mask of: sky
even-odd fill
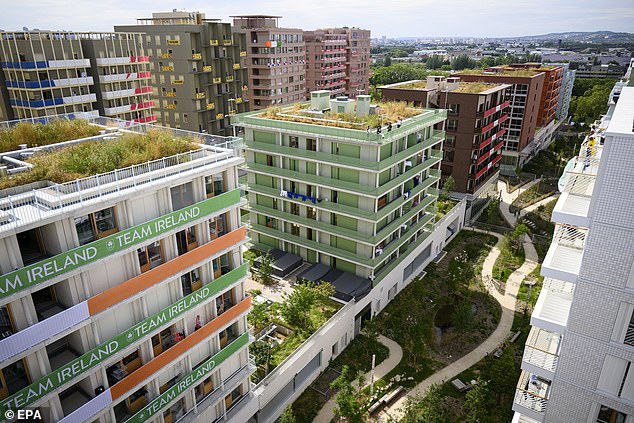
[[[304,0],[191,0],[185,1],[139,0],[17,0],[6,4],[0,17],[0,29],[7,30],[37,29],[80,31],[112,31],[115,25],[135,24],[137,18],[150,17],[152,12],[169,11],[173,9],[204,12],[207,18],[218,18],[230,23],[230,16],[244,14],[265,14],[282,16],[280,26],[307,29],[347,26],[370,29],[373,37],[429,37],[433,36],[452,37],[515,37],[525,35],[536,35],[553,32],[608,30],[618,32],[634,32],[634,8],[631,0],[337,0],[308,1]]]

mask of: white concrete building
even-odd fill
[[[619,83],[612,94],[608,113],[583,143],[578,156],[570,161],[560,181],[561,195],[553,211],[552,219],[556,224],[553,241],[542,265],[542,274],[546,278],[531,319],[532,328],[525,347],[522,364],[522,373],[516,389],[513,407],[515,414],[513,422],[584,423],[625,423],[634,421],[634,370],[630,367],[634,359],[634,190],[632,184],[634,177],[634,87],[630,78],[629,83]]]
[[[45,421],[84,422],[171,422],[196,416],[203,421],[227,420],[243,421],[240,405],[250,392],[249,376],[255,368],[249,364],[246,319],[251,303],[242,290],[248,267],[243,263],[239,247],[247,241],[245,229],[240,223],[239,209],[244,203],[238,185],[237,165],[243,162],[234,149],[236,139],[169,130],[172,138],[187,137],[197,143],[187,152],[59,184],[45,180],[0,191],[0,412],[29,408],[40,412]],[[89,139],[107,143],[130,132],[145,133],[153,128],[147,125],[126,126],[129,122],[98,118],[90,120],[102,128],[102,134]],[[3,153],[4,176],[0,181],[19,171],[25,156],[49,154],[49,150],[61,150],[60,143],[42,148]]]

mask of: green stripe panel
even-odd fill
[[[208,377],[208,376],[215,368],[241,348],[248,344],[249,337],[249,333],[244,333],[230,344],[199,366],[194,370],[177,381],[172,387],[156,398],[124,423],[142,423],[150,419],[156,414],[165,408],[176,398],[184,392]]]
[[[14,410],[22,408],[36,401],[112,357],[137,341],[169,323],[178,317],[209,299],[224,289],[247,275],[248,262],[215,280],[150,317],[137,324],[128,330],[114,337],[75,359],[13,395],[3,400],[0,406],[0,417],[8,409]]]
[[[198,219],[240,202],[240,189],[235,189],[144,223],[116,233],[20,269],[0,276],[0,299],[4,298],[23,290],[109,256],[113,254],[177,228],[185,226]]]

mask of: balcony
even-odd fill
[[[77,78],[68,78],[34,81],[6,81],[6,87],[10,89],[12,88],[31,89],[49,88],[58,87],[68,87],[84,85],[93,85],[94,83],[93,77],[79,77]]]
[[[558,333],[552,332],[536,327],[532,327],[525,345],[522,361],[522,368],[526,370],[548,379],[552,379],[558,363],[559,353],[562,335]]]
[[[103,99],[108,100],[112,100],[120,98],[132,97],[137,95],[148,94],[152,93],[152,86],[147,86],[143,87],[118,90],[108,91],[102,91]]]
[[[579,273],[581,265],[587,229],[565,224],[556,224],[553,240],[544,260],[542,266],[541,275],[571,283],[576,283]]]
[[[513,411],[520,413],[540,422],[543,422],[546,409],[551,388],[551,383],[548,379],[541,378],[536,375],[523,371],[517,384],[514,402],[512,407]]]
[[[515,412],[512,420],[511,423],[540,423],[540,421],[538,420],[533,419],[529,417],[525,416],[518,412]]]
[[[212,46],[218,46],[219,44],[218,40],[214,39],[210,39],[212,40],[209,40],[209,45]]]
[[[195,93],[194,94],[194,98],[197,99],[204,99],[206,95],[205,92],[197,92]]]
[[[483,134],[495,127],[501,124],[507,120],[509,119],[508,115],[505,115],[497,119],[489,124],[482,128],[481,133]]]
[[[147,79],[151,78],[151,72],[134,72],[130,73],[126,73],[105,75],[100,75],[99,80],[103,82],[112,82],[129,81],[141,79]]]
[[[531,325],[551,332],[564,333],[566,328],[573,295],[565,292],[543,288],[540,294],[531,318]]]
[[[90,59],[71,59],[69,60],[60,60],[38,61],[30,61],[8,62],[0,62],[0,67],[14,69],[49,69],[86,68],[90,67]]]
[[[99,58],[96,59],[97,66],[102,66],[123,65],[143,63],[150,63],[150,56],[130,56],[128,57],[121,57]]]
[[[192,59],[195,60],[202,60],[202,53],[193,53],[192,55]]]

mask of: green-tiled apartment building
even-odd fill
[[[396,115],[389,105],[370,105],[370,96],[358,96],[357,102],[346,98],[331,99],[328,91],[311,92],[311,103],[257,111],[234,116],[233,123],[244,128],[244,135],[248,173],[250,235],[255,246],[262,249],[277,248],[299,255],[307,262],[319,263],[369,279],[376,284],[382,280],[429,236],[433,229],[444,134],[445,111],[405,108]],[[409,272],[405,268],[403,280],[415,270],[413,263]]]

